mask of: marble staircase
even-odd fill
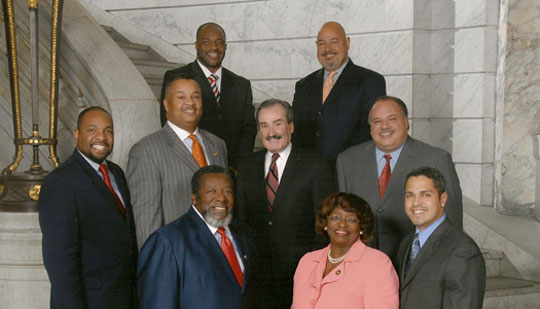
[[[113,39],[125,53],[137,68],[152,90],[157,99],[159,100],[163,77],[164,73],[168,70],[182,66],[184,64],[172,63],[167,61],[150,47],[146,45],[137,44],[131,42],[113,28],[106,26],[102,26],[105,30]]]

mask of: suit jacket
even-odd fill
[[[309,308],[334,308],[345,309],[382,308],[397,309],[399,302],[398,289],[399,285],[398,278],[390,260],[384,253],[366,246],[359,239],[350,248],[344,261],[324,277],[328,252],[330,249],[330,245],[323,249],[307,253],[300,261],[294,277],[294,298],[292,309]],[[311,300],[316,300],[315,305]]]
[[[199,168],[191,153],[168,124],[156,132],[145,137],[135,144],[130,151],[127,172],[127,177],[131,190],[131,195],[137,231],[137,240],[140,248],[152,232],[176,219],[188,211],[191,200],[191,179],[193,175]],[[209,132],[199,129],[199,134],[202,139],[209,158],[209,165],[227,166],[226,151],[224,142]]]
[[[240,287],[229,264],[219,245],[205,223],[192,207],[186,214],[152,234],[141,250],[138,272],[139,283],[138,287],[142,308],[154,308],[165,309],[169,308],[196,309],[202,308],[213,309],[236,309],[248,306],[247,302],[250,295],[250,281],[252,249],[252,244],[245,233],[231,225],[229,227],[233,235],[234,240],[243,258],[244,270],[244,278],[242,287]]]
[[[113,196],[104,181],[76,149],[67,160],[47,176],[43,183],[38,204],[40,225],[43,235],[42,243],[44,264],[51,283],[51,308],[137,308],[136,282],[137,248],[133,215],[129,193],[124,175],[120,167],[107,160],[108,169],[114,176],[125,205],[126,217],[123,217]]]
[[[432,233],[422,248],[415,260],[410,266],[407,275],[404,277],[404,269],[407,261],[414,236],[414,232],[404,238],[399,247],[398,262],[398,270],[400,277],[400,301],[402,309],[415,308],[471,308],[482,308],[486,279],[485,263],[480,250],[474,241],[467,235],[445,219]]]
[[[322,155],[307,151],[293,145],[285,167],[271,212],[269,210],[265,186],[265,150],[243,157],[239,164],[237,181],[236,200],[237,219],[245,223],[255,230],[258,238],[258,252],[260,256],[259,266],[261,286],[267,286],[261,290],[261,307],[275,305],[281,301],[284,307],[291,307],[293,276],[299,259],[307,252],[322,247],[327,243],[326,239],[317,237],[314,231],[314,222],[317,208],[321,201],[335,190],[335,184],[330,165]]]
[[[206,130],[223,139],[227,147],[228,162],[229,166],[236,168],[238,158],[241,154],[253,152],[256,130],[251,84],[248,80],[222,67],[220,95],[220,105],[218,105],[208,80],[198,63],[194,62],[179,68],[167,71],[164,76],[160,102],[165,98],[165,86],[169,80],[180,73],[193,75],[202,90],[203,114],[198,127]],[[161,103],[161,121],[163,125],[166,121],[165,109]]]
[[[428,166],[438,169],[444,175],[448,197],[445,209],[447,215],[451,222],[461,229],[463,224],[462,195],[459,180],[453,163],[449,153],[441,149],[408,137],[392,173],[389,183],[382,200],[379,196],[378,185],[378,174],[375,151],[375,144],[371,141],[350,148],[339,155],[337,162],[338,181],[340,190],[356,194],[365,199],[371,206],[376,218],[376,225],[374,235],[374,240],[369,244],[388,254],[395,264],[396,255],[400,240],[406,235],[414,230],[414,226],[410,221],[404,211],[405,177],[413,169],[424,166]]]
[[[334,161],[339,153],[349,147],[371,139],[369,127],[367,120],[369,112],[376,98],[386,94],[386,87],[384,77],[378,73],[356,65],[355,65],[350,58],[323,105],[322,102],[322,91],[324,80],[324,69],[319,69],[296,83],[293,103],[295,130],[293,137],[293,143],[306,149],[316,151],[327,156],[330,160]]]

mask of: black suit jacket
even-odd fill
[[[240,287],[228,262],[220,246],[206,224],[191,206],[187,213],[169,224],[159,229],[149,237],[141,251],[138,274],[139,278],[139,293],[143,308],[221,308],[225,309],[254,308],[251,302],[255,292],[252,283],[252,271],[254,264],[254,243],[246,232],[240,226],[229,225],[232,234],[241,256],[244,267],[243,285]]]
[[[237,218],[249,225],[255,230],[258,237],[258,252],[261,257],[259,266],[261,281],[261,306],[266,306],[280,308],[278,304],[281,300],[283,307],[290,307],[292,300],[292,289],[294,273],[298,262],[305,253],[322,247],[327,244],[323,237],[316,237],[314,230],[314,222],[317,208],[321,201],[335,190],[335,182],[329,163],[322,155],[307,151],[293,145],[292,149],[283,172],[271,213],[267,201],[265,185],[265,150],[243,157],[239,163],[238,170],[236,197]]]
[[[209,83],[204,73],[197,62],[194,62],[179,68],[167,71],[164,76],[160,100],[161,104],[160,111],[162,126],[166,121],[166,116],[163,101],[165,97],[165,86],[167,82],[179,74],[188,74],[194,76],[202,91],[203,109],[203,114],[198,127],[208,131],[219,137],[225,141],[227,148],[228,165],[236,168],[237,162],[239,155],[252,152],[256,133],[256,126],[254,116],[254,111],[251,85],[248,80],[222,67],[220,95],[220,105],[218,105]]]
[[[306,149],[316,151],[325,155],[331,160],[335,160],[339,153],[349,147],[371,139],[368,121],[368,114],[376,98],[386,94],[386,87],[384,77],[378,73],[356,65],[350,60],[343,70],[331,91],[324,104],[322,104],[322,91],[324,79],[324,69],[319,69],[297,82],[293,102],[295,130],[293,137],[293,143]]]
[[[415,260],[410,266],[406,276],[404,276],[404,268],[407,263],[414,233],[409,234],[400,244],[398,256],[398,271],[400,278],[400,305],[401,309],[416,308],[459,308],[478,309],[482,308],[485,288],[486,274],[484,259],[476,243],[467,235],[458,228],[453,225],[446,219],[438,226],[425,243]]]
[[[120,191],[126,208],[126,218],[123,217],[113,196],[103,180],[84,158],[75,150],[70,158],[49,174],[44,180],[38,204],[39,210],[39,220],[43,236],[43,259],[51,284],[51,308],[137,308],[136,281],[137,247],[132,208],[124,174],[119,166],[107,160],[108,168],[113,175]]]

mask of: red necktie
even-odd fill
[[[194,134],[190,134],[189,137],[192,141],[192,145],[191,149],[192,151],[192,155],[200,168],[207,166],[207,164],[205,156],[201,146],[198,140]]]
[[[112,194],[123,216],[125,217],[125,209],[120,199],[117,195],[112,186],[111,183],[109,175],[108,170],[105,164],[101,164],[99,167],[99,171],[102,173],[106,186],[108,187]]]
[[[221,236],[221,248],[241,288],[242,287],[243,281],[243,274],[238,261],[236,255],[234,248],[230,240],[227,236],[223,227],[219,227],[217,231]]]
[[[386,158],[386,163],[383,169],[378,182],[379,188],[380,199],[382,200],[387,187],[390,179],[391,177],[391,171],[390,162],[391,156],[389,155],[384,155],[385,160]]]
[[[218,106],[220,105],[220,95],[217,85],[218,76],[214,74],[210,74],[212,75],[208,76],[208,79],[210,83],[211,88],[216,99]]]
[[[279,154],[273,154],[271,164],[266,179],[266,188],[267,198],[270,205],[273,206],[278,188],[279,184],[278,177],[278,171],[276,161],[279,157]],[[273,209],[270,206],[270,211]]]

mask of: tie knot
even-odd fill
[[[334,76],[338,73],[335,71],[331,71],[328,76],[327,79],[331,79],[333,82]]]
[[[383,158],[385,158],[387,162],[390,161],[391,157],[392,159],[391,155],[387,154],[383,156],[385,157]]]
[[[105,164],[100,164],[99,169],[99,170],[103,175],[108,174],[107,168]]]
[[[189,137],[191,140],[195,142],[196,140],[197,142],[197,138],[194,134],[190,134]]]
[[[218,233],[223,237],[225,234],[225,229],[223,227],[219,227],[217,230]]]
[[[272,161],[276,162],[275,161],[281,156],[279,154],[275,153],[272,155]]]
[[[216,81],[218,80],[218,76],[215,74],[209,74],[211,75],[207,78],[211,81]]]

